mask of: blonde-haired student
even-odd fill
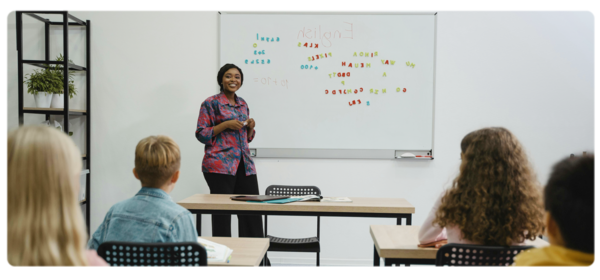
[[[56,129],[42,126],[25,126],[9,133],[8,141],[8,262],[14,266],[63,266],[108,265],[92,250],[85,250],[87,236],[84,222],[78,200],[79,181],[82,165],[80,152],[70,138]]]
[[[162,242],[197,242],[197,234],[191,213],[186,209],[175,203],[168,194],[174,189],[179,177],[181,156],[179,147],[171,137],[159,135],[147,137],[138,142],[135,152],[135,167],[133,171],[134,176],[140,180],[142,188],[135,196],[112,206],[106,215],[103,222],[96,231],[88,243],[88,248],[97,249],[99,245],[106,241],[147,242],[151,243]]]
[[[590,266],[594,261],[594,155],[564,159],[556,164],[544,191],[545,219],[547,234],[551,246],[524,251],[515,257],[515,266]]]
[[[543,212],[540,188],[521,144],[511,132],[501,127],[492,127],[474,131],[466,135],[461,142],[461,162],[459,174],[454,180],[451,188],[441,194],[419,232],[419,240],[422,245],[437,242],[436,248],[446,242],[495,246],[522,245],[526,239],[533,240],[543,231]]]

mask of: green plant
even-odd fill
[[[58,92],[62,89],[62,79],[54,73],[48,68],[42,69],[44,70],[35,69],[33,73],[28,74],[27,80],[24,82],[27,86],[28,90],[27,91],[28,93],[36,95],[40,92],[45,92],[46,94],[50,94]]]
[[[46,65],[43,70],[36,69],[33,73],[26,75],[27,80],[23,83],[27,84],[28,92],[35,95],[39,92],[54,93],[61,94],[64,92],[63,87],[63,76],[64,76],[62,68],[60,64],[57,64],[53,66]],[[69,71],[69,77],[68,86],[70,99],[72,98],[77,94],[77,90],[74,85],[74,71]],[[56,61],[64,61],[64,56],[61,54],[57,57]],[[70,59],[69,63],[73,63]]]
[[[70,98],[74,98],[72,97],[77,94],[77,90],[74,85],[74,71],[69,71],[68,77],[69,75],[68,87]],[[58,75],[62,79],[63,75],[64,76],[62,68],[59,64],[57,64],[53,67],[52,71],[54,75]],[[58,54],[60,55],[56,58],[56,61],[64,61],[64,58],[62,54]],[[61,82],[60,87],[60,91],[57,93],[61,94],[64,92],[63,89],[63,85]],[[73,61],[69,59],[69,63],[73,63]]]

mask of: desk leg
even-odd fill
[[[402,217],[397,217],[397,225],[402,225]]]
[[[198,236],[201,236],[201,219],[202,221],[201,213],[196,213],[196,228]]]
[[[377,251],[375,245],[374,247],[374,258],[373,265],[377,267],[380,266],[380,257]]]
[[[407,225],[412,225],[412,214],[409,214],[406,219]]]

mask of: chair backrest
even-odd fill
[[[97,250],[98,255],[104,259],[110,266],[207,266],[207,254],[205,248],[198,243],[192,242],[170,243],[152,243],[130,242],[108,241],[101,244]]]
[[[265,191],[265,195],[278,196],[293,196],[316,195],[321,195],[321,192],[319,188],[315,186],[297,186],[275,185],[270,185]]]
[[[510,266],[514,261],[514,257],[523,250],[533,248],[533,246],[512,246],[508,247],[494,246],[470,245],[451,243],[443,246],[438,250],[436,257],[436,266],[442,266],[446,265],[451,266]]]

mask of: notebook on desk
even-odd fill
[[[235,196],[229,197],[233,200],[242,201],[265,201],[283,199],[289,198],[289,196],[279,196],[259,195],[248,195],[246,196]]]

